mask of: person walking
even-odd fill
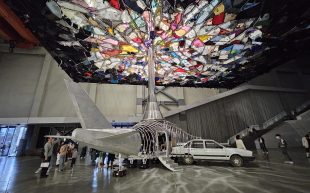
[[[58,147],[57,152],[56,166],[58,168],[59,168],[60,158],[60,149],[62,146],[63,144],[64,146],[64,141],[62,141]]]
[[[246,148],[244,144],[242,139],[241,139],[240,135],[236,135],[236,141],[235,139],[236,143],[236,147],[239,149],[245,149],[246,151]]]
[[[59,171],[61,171],[61,173],[64,169],[66,157],[68,149],[68,146],[65,142],[61,147],[59,152],[60,156],[59,163]]]
[[[91,159],[91,165],[95,166],[96,164],[96,153],[95,149],[91,148],[90,147],[90,152],[89,152]]]
[[[84,146],[82,149],[80,156],[80,159],[85,159],[87,151],[87,146]]]
[[[286,160],[284,163],[294,164],[294,163],[291,158],[289,154],[288,155],[287,147],[287,143],[285,139],[283,138],[282,137],[280,134],[276,134],[275,137],[278,141],[278,146],[280,149],[283,155]]]
[[[42,163],[48,163],[48,167],[46,167],[42,168],[41,166],[37,169],[35,173],[37,174],[40,173],[40,176],[43,177],[47,177],[49,173],[50,169],[50,163],[53,151],[53,138],[48,138],[48,140],[45,144],[43,149],[42,150],[41,155]]]
[[[115,154],[109,153],[108,156],[108,161],[107,164],[109,168],[110,166],[113,170],[113,163],[115,159]]]
[[[259,141],[260,147],[263,152],[263,153],[267,155],[268,153],[268,149],[266,147],[264,138],[260,136],[258,139]]]
[[[307,134],[303,137],[302,138],[302,144],[305,149],[306,153],[306,158],[309,158],[310,156],[310,147],[309,149],[310,141],[309,134]]]
[[[104,152],[99,152],[98,163],[98,168],[101,169],[104,167],[104,162],[106,155],[106,153]]]
[[[75,146],[72,152],[71,167],[72,169],[74,165],[75,165],[77,157],[78,157],[78,152],[76,147]]]

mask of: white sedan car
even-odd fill
[[[171,156],[183,159],[183,163],[190,165],[196,160],[203,160],[226,161],[230,161],[231,164],[236,167],[239,167],[243,166],[244,162],[253,161],[255,158],[252,151],[241,149],[226,147],[213,140],[196,139],[188,142],[184,144],[172,148]]]

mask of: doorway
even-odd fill
[[[26,136],[27,127],[17,125],[19,126],[4,126],[0,127],[0,156],[18,156],[22,151],[25,145],[25,134]]]

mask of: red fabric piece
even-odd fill
[[[119,1],[117,0],[109,0],[109,4],[113,7],[119,10],[121,10]]]
[[[92,75],[92,73],[90,72],[86,72],[85,71],[84,76],[89,77],[93,76]]]
[[[193,66],[190,66],[189,68],[190,70],[194,70],[201,66],[201,64],[197,64]]]
[[[119,50],[107,50],[109,51],[104,51],[103,54],[109,55],[111,57],[115,56],[121,53],[123,51]]]
[[[177,68],[179,69],[175,70],[175,72],[185,72],[187,71],[181,68]]]
[[[142,43],[144,41],[142,39],[137,37],[138,38],[131,39],[136,43]]]
[[[232,44],[241,44],[241,41],[239,40],[235,40],[230,43]]]
[[[231,33],[227,30],[221,28],[219,34],[222,35],[228,34]]]
[[[216,15],[214,16],[212,20],[212,24],[214,25],[218,25],[223,23],[225,18],[225,12],[220,13],[222,14]]]
[[[201,78],[201,82],[204,83],[208,81],[208,78]]]
[[[182,16],[181,12],[180,14],[179,12],[175,17],[175,23],[178,24],[180,23]]]

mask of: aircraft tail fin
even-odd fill
[[[79,84],[74,82],[70,80],[65,80],[65,81],[69,94],[74,105],[75,110],[80,120],[81,125],[83,129],[101,129],[112,128],[111,124],[104,116],[100,111],[96,105],[91,99],[85,91]]]

